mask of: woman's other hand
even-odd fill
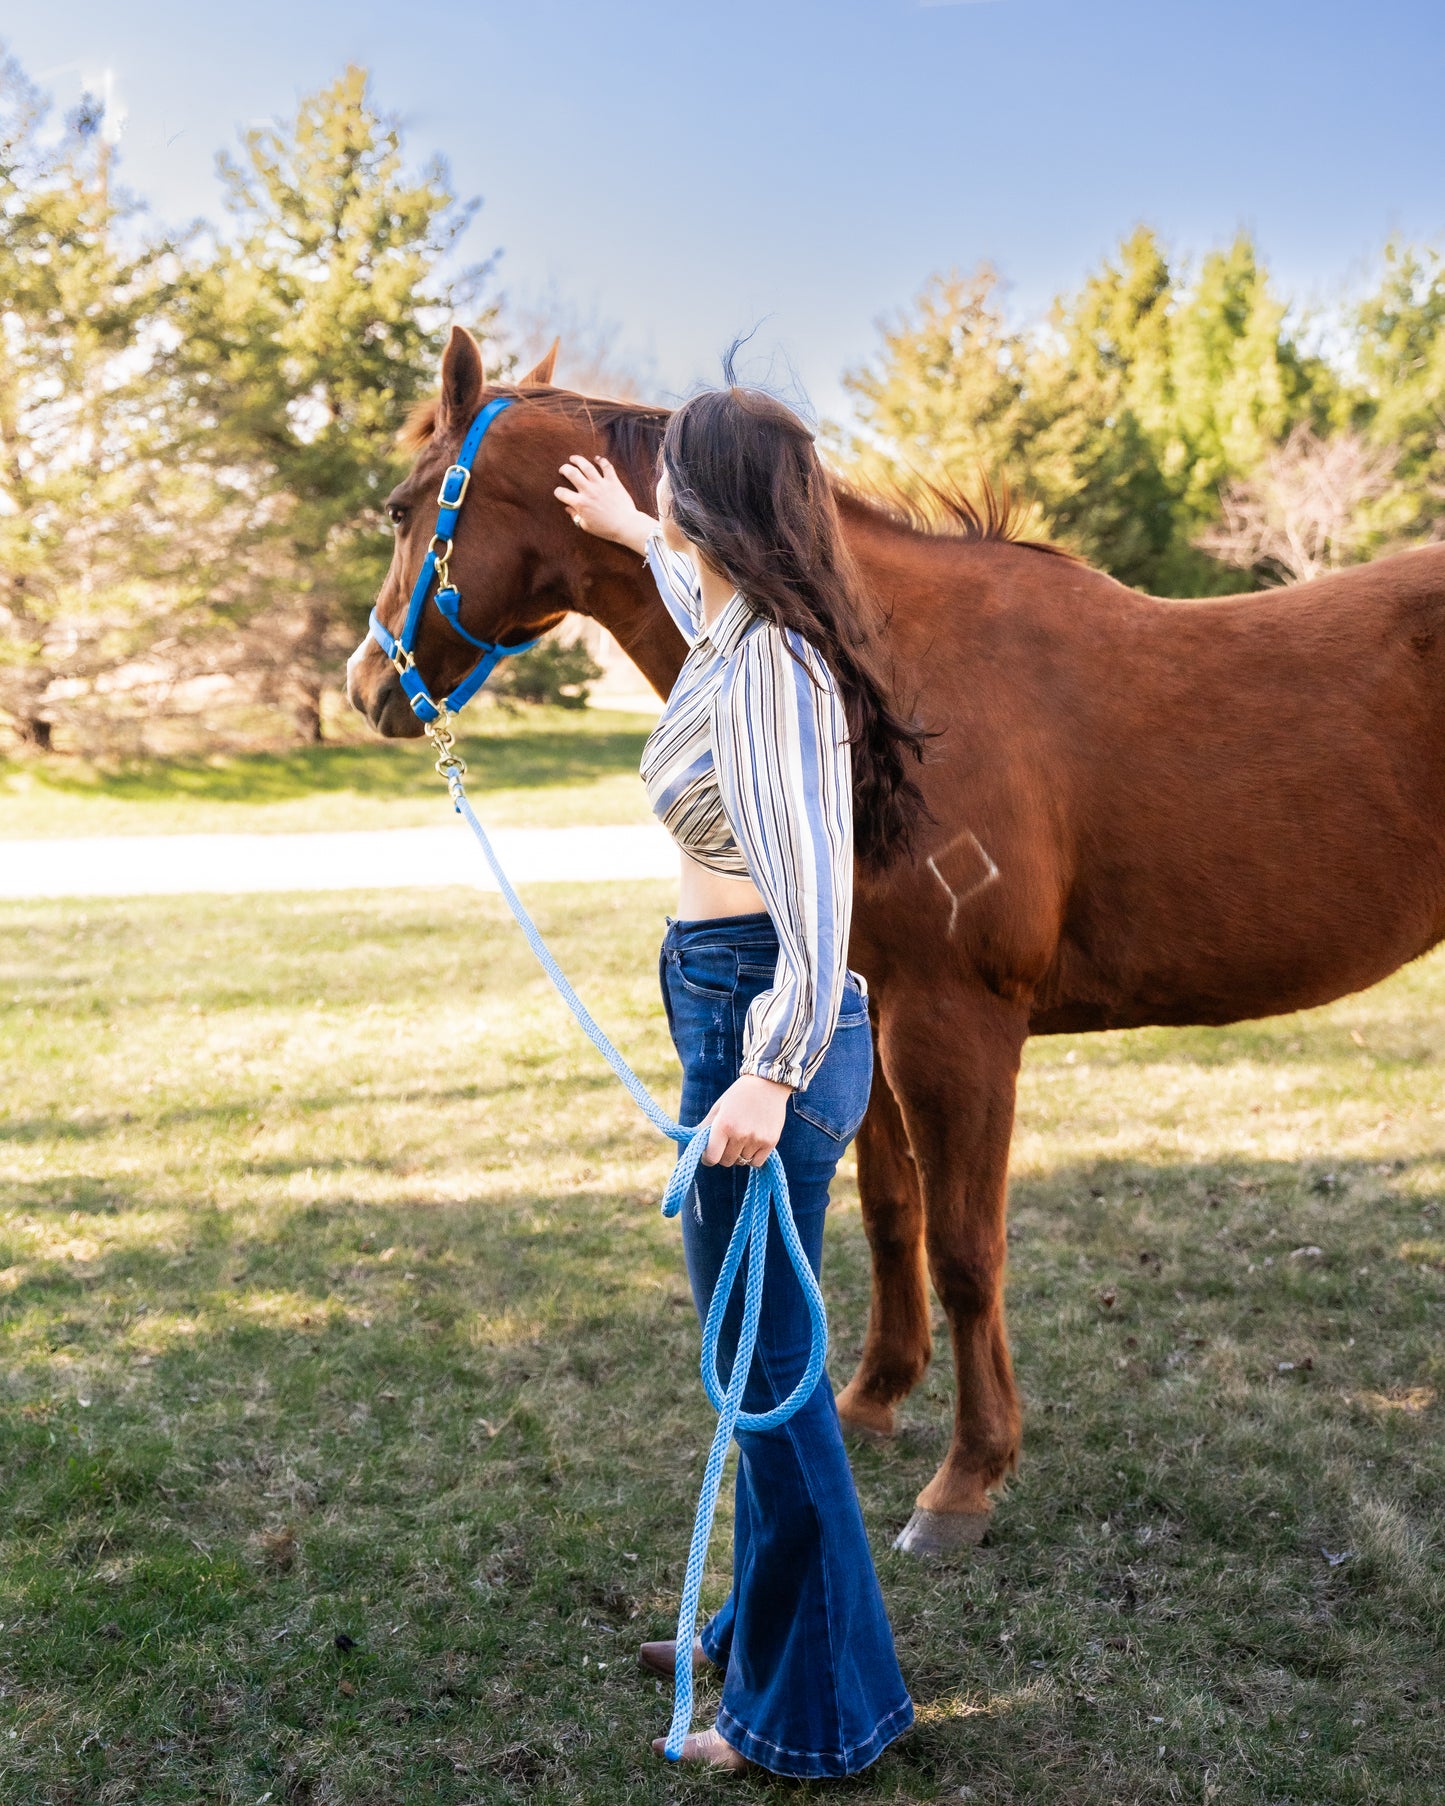
[[[782,1133],[791,1086],[753,1075],[740,1076],[716,1102],[702,1120],[711,1125],[711,1134],[702,1158],[702,1164],[731,1166],[739,1163],[752,1166],[761,1165],[775,1147]]]
[[[619,543],[643,554],[648,536],[660,530],[658,521],[640,511],[607,458],[599,458],[595,464],[582,454],[574,454],[559,470],[573,487],[558,486],[554,491],[577,526],[594,535]]]

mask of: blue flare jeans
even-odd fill
[[[727,1600],[700,1632],[704,1652],[725,1675],[716,1726],[735,1749],[773,1773],[805,1778],[843,1776],[865,1769],[913,1722],[913,1707],[900,1671],[827,1374],[790,1420],[771,1431],[738,1431],[733,1578]],[[660,957],[660,979],[670,1029],[683,1069],[680,1123],[696,1125],[739,1074],[745,1016],[754,996],[773,984],[780,947],[769,915],[668,922]],[[790,1098],[778,1151],[785,1168],[798,1235],[815,1274],[819,1273],[829,1185],[841,1155],[863,1119],[871,1084],[873,1053],[865,997],[850,973],[836,1031],[810,1085]],[[770,1223],[758,1339],[743,1403],[748,1412],[765,1412],[786,1397],[807,1365],[810,1335],[808,1307],[774,1221]],[[696,1188],[681,1211],[685,1260],[699,1319],[703,1321],[742,1202],[749,1168],[699,1166]],[[719,1370],[726,1377],[738,1342],[747,1257],[719,1337]]]

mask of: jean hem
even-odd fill
[[[781,1745],[750,1730],[720,1705],[715,1725],[728,1743],[747,1758],[770,1772],[802,1779],[837,1777],[855,1774],[872,1765],[889,1744],[913,1725],[915,1708],[908,1697],[882,1718],[868,1739],[839,1751],[804,1751]]]

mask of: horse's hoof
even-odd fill
[[[919,1557],[933,1557],[979,1545],[991,1524],[991,1513],[948,1513],[916,1508],[907,1524],[894,1541],[893,1549]]]

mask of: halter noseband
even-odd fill
[[[424,723],[432,723],[463,707],[474,696],[503,657],[525,652],[540,642],[537,638],[514,646],[475,638],[460,625],[461,595],[449,579],[449,561],[457,523],[470,481],[473,463],[482,439],[498,415],[513,403],[506,397],[490,401],[471,423],[454,462],[444,474],[437,499],[439,509],[435,530],[417,577],[400,635],[394,637],[372,609],[368,632],[391,661],[414,713]],[[413,648],[433,578],[439,579],[434,602],[447,625],[463,640],[480,651],[481,657],[439,705],[432,697],[414,662]]]

